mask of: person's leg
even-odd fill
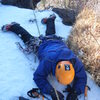
[[[10,24],[4,25],[2,28],[2,30],[10,31],[15,33],[22,39],[25,44],[27,42],[32,38],[34,37],[28,33],[24,28],[19,25],[21,24],[16,23],[12,23]]]
[[[25,51],[37,53],[39,46],[41,42],[40,38],[36,37],[35,37],[31,35],[22,27],[17,23],[10,23],[12,24],[7,24],[3,26],[2,26],[1,30],[5,32],[9,31],[13,32],[19,36],[27,46],[25,50]]]
[[[56,33],[55,30],[55,22],[56,16],[53,14],[52,16],[51,14],[49,18],[44,18],[42,21],[43,24],[46,24],[46,36],[55,34]]]
[[[48,19],[47,21],[46,28],[47,26],[46,31],[46,37],[47,35],[51,35],[55,34],[55,25],[54,20],[56,19]]]

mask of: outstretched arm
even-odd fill
[[[74,66],[75,68],[75,76],[73,86],[74,91],[75,90],[78,95],[79,95],[85,92],[85,87],[87,83],[87,77],[86,73],[84,69],[84,66],[81,61],[77,58],[76,57],[76,62]]]
[[[50,70],[52,70],[51,63],[48,61],[42,60],[39,65],[35,73],[34,74],[34,81],[35,81],[37,85],[43,93],[50,94],[50,92],[53,88],[49,82],[48,82],[47,78],[48,74],[49,74],[53,71]]]
[[[75,76],[72,88],[71,87],[71,92],[70,90],[66,100],[78,100],[77,96],[81,94],[84,94],[85,90],[85,88],[87,81],[87,77],[86,73],[84,69],[84,66],[81,61],[80,61],[77,57],[74,65],[75,71]]]
[[[57,96],[54,89],[48,81],[47,79],[48,73],[49,75],[52,71],[52,69],[51,62],[47,61],[43,61],[45,60],[41,61],[34,75],[34,80],[41,91],[42,93],[49,94],[51,96],[52,100],[58,100],[57,97]],[[58,95],[59,100],[64,100],[64,98],[63,94],[58,91],[56,91]]]

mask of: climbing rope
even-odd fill
[[[56,88],[53,86],[57,99],[58,100],[60,100],[57,92]]]
[[[38,32],[38,33],[40,37],[40,30],[37,22],[37,18],[35,13],[34,10],[34,6],[32,2],[32,7],[35,20]]]
[[[57,99],[58,100],[60,100],[56,89],[54,85],[52,83],[52,86],[54,89]],[[51,80],[53,80],[53,76],[51,75],[50,74]]]

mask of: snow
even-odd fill
[[[38,65],[38,61],[37,59],[35,63],[34,57],[36,57],[33,54],[29,55],[25,55],[22,51],[21,52],[16,44],[16,42],[20,42],[20,43],[23,47],[25,46],[22,40],[12,32],[2,32],[0,29],[0,100],[18,100],[17,96],[23,96],[27,98],[29,98],[27,95],[27,91],[33,88],[33,87],[37,87],[33,79],[33,74]],[[0,4],[0,27],[2,27],[2,25],[10,23],[15,21],[21,24],[28,32],[34,36],[39,36],[38,29],[37,31],[36,23],[31,23],[30,24],[29,19],[34,19],[34,15],[32,10],[24,9],[11,6],[5,6]],[[95,83],[92,79],[90,75],[88,73],[88,85],[90,86],[91,90],[92,91],[88,91],[88,100],[100,100],[99,98],[100,94],[100,89]],[[57,17],[55,22],[56,26],[56,31],[57,35],[67,38],[70,32],[71,28],[71,27],[63,25],[61,21],[63,21],[57,16],[59,15],[56,15]],[[40,33],[44,35],[46,27],[44,27],[46,26],[41,24],[41,19],[45,17],[48,17],[49,15],[55,13],[49,10],[47,10],[42,12],[34,11],[35,15],[36,13],[37,20],[38,26],[39,24]],[[55,77],[52,77],[52,79],[50,79],[51,82],[56,89],[60,91],[64,90],[65,86],[63,86],[56,81]],[[82,94],[79,98],[79,100],[84,100]],[[50,77],[49,75],[48,80]],[[37,100],[41,100],[41,97],[40,99]],[[65,96],[67,95],[65,94],[64,94]],[[30,100],[32,100],[31,98]]]

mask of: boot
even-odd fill
[[[4,33],[5,32],[10,31],[11,26],[16,24],[21,25],[15,22],[10,23],[12,24],[7,24],[2,26],[1,29]]]

